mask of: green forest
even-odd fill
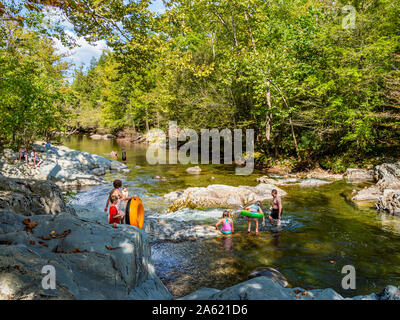
[[[254,129],[258,165],[267,166],[279,161],[300,169],[310,168],[316,165],[335,171],[342,171],[353,165],[362,166],[383,157],[400,157],[400,0],[331,1],[295,0],[224,0],[220,1],[190,0],[164,1],[165,13],[156,14],[149,10],[150,1],[52,0],[2,1],[0,8],[0,145],[11,147],[31,143],[36,139],[50,139],[59,131],[104,129],[113,134],[125,129],[144,133],[152,128],[167,129],[169,121],[177,121],[178,126],[196,129]],[[46,15],[43,9],[49,6],[61,11],[73,25],[76,34],[92,42],[104,39],[110,49],[86,68],[69,65],[61,54],[56,53],[53,44],[54,38],[60,39],[65,45],[73,46],[61,26],[44,23]],[[72,81],[68,76],[68,71],[74,69]]]

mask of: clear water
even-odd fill
[[[283,228],[279,230],[269,227],[258,235],[246,233],[246,219],[235,219],[235,234],[230,238],[219,237],[212,239],[174,243],[160,243],[152,246],[153,259],[159,276],[175,296],[181,296],[199,288],[210,287],[221,289],[245,280],[253,269],[264,266],[277,268],[287,278],[291,286],[299,286],[307,289],[320,288],[333,288],[344,296],[352,296],[381,291],[387,284],[400,285],[400,219],[392,216],[377,214],[372,205],[359,207],[349,200],[353,189],[363,188],[340,181],[314,188],[291,186],[282,187],[289,193],[283,200],[284,213],[283,220]],[[127,164],[132,171],[127,174],[108,174],[107,179],[110,183],[116,178],[120,178],[131,194],[135,193],[143,199],[147,214],[186,221],[214,224],[223,211],[219,209],[201,210],[184,209],[173,213],[167,213],[168,204],[164,202],[162,197],[165,193],[193,186],[206,186],[210,184],[247,185],[257,185],[256,178],[264,174],[256,171],[251,176],[238,176],[234,174],[234,167],[226,165],[200,165],[203,170],[200,175],[191,175],[185,172],[187,165],[165,165],[153,166],[146,163],[146,145],[124,144],[127,151]],[[83,214],[93,219],[105,219],[104,206],[111,184],[88,189],[79,193],[73,203],[90,209]],[[122,144],[111,140],[92,140],[83,136],[71,136],[63,143],[71,148],[86,151],[109,157],[112,150],[120,151]],[[343,266],[351,264],[356,268],[356,290],[344,290],[341,286],[343,275],[341,271]],[[165,177],[166,181],[155,179],[156,175]]]

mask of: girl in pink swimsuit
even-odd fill
[[[229,217],[229,211],[224,211],[221,219],[217,222],[216,227],[217,231],[218,230],[218,226],[222,223],[223,225],[221,230],[220,230],[222,234],[227,235],[231,235],[234,230],[233,224],[233,220],[230,218]]]

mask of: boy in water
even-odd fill
[[[122,221],[124,217],[124,214],[119,212],[117,205],[119,200],[117,196],[114,195],[110,197],[110,200],[111,204],[109,212],[108,221],[110,224],[114,224],[115,223],[120,224]]]
[[[261,208],[261,203],[262,202],[258,201],[256,203],[252,205],[245,208],[244,210],[254,213],[263,213],[262,209]],[[251,229],[251,222],[253,221],[255,222],[256,234],[260,233],[259,232],[258,227],[258,218],[252,218],[248,217],[248,225],[247,232],[250,233]]]
[[[271,190],[271,194],[273,198],[272,205],[270,208],[271,212],[269,216],[269,219],[272,224],[275,219],[277,223],[277,227],[281,225],[282,207],[281,199],[278,195],[278,193],[276,189]],[[265,217],[263,220],[263,227],[265,224]]]

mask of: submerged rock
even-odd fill
[[[40,181],[36,180],[17,179],[0,176],[0,209],[9,209],[26,216],[31,216],[41,214],[47,214],[54,215],[64,211],[74,213],[74,210],[66,206],[61,191],[53,182],[45,180]]]
[[[253,202],[259,201],[264,202],[272,199],[271,193],[272,189],[277,189],[279,196],[285,196],[286,192],[274,185],[262,183],[255,187],[245,186],[236,187],[224,185],[210,185],[207,187],[192,187],[185,190],[179,195],[175,193],[165,194],[164,199],[174,201],[170,207],[170,211],[176,211],[185,207],[192,208],[215,208],[219,207],[232,208],[239,208]]]
[[[200,174],[202,170],[201,169],[199,166],[194,166],[196,167],[190,167],[186,169],[186,173],[187,172],[191,174]]]
[[[400,189],[395,190],[391,189],[385,189],[383,193],[384,194],[380,196],[378,200],[377,207],[379,210],[386,211],[391,214],[398,216],[400,216]]]
[[[400,287],[388,286],[379,294],[373,294],[362,296],[357,296],[353,298],[344,298],[334,290],[330,288],[324,289],[320,289],[306,290],[302,288],[285,288],[276,282],[264,276],[260,276],[225,289],[221,290],[206,288],[201,289],[179,299],[180,300],[400,300]]]
[[[267,267],[263,267],[254,270],[250,273],[249,278],[250,279],[262,276],[266,277],[277,283],[283,287],[288,287],[289,284],[286,278],[277,270],[273,268]]]
[[[169,219],[160,219],[146,218],[144,225],[143,230],[148,234],[150,242],[165,241],[175,241],[196,240],[202,238],[209,238],[214,237],[218,235],[218,233],[214,227],[207,225],[201,225],[180,221]]]
[[[113,170],[123,172],[129,170],[126,164],[120,162],[107,159],[97,155],[82,151],[72,150],[63,146],[57,147],[53,146],[49,150],[40,145],[34,145],[34,149],[39,151],[39,154],[43,162],[38,168],[27,166],[25,162],[17,161],[17,153],[7,151],[0,155],[0,175],[11,178],[29,179],[38,180],[50,180],[63,187],[79,187],[91,185],[98,185],[104,183],[103,177],[107,171]]]

